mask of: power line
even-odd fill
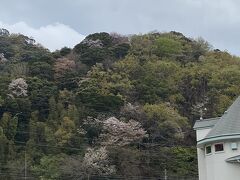
[[[34,142],[34,144],[33,145],[46,147],[50,147],[64,149],[81,150],[83,149],[71,147],[63,147],[50,145],[46,144],[42,144]],[[112,144],[110,145],[104,145],[106,146],[99,144],[98,144],[94,146],[84,145],[80,145],[80,147],[93,147],[91,148],[98,147],[112,147],[121,148],[128,147],[126,146],[121,146]],[[176,145],[166,146],[162,146],[162,144],[153,143],[154,145],[159,146],[164,148],[168,147],[166,148],[174,148],[172,147],[177,148],[181,147],[188,148],[197,148],[194,146],[182,146]],[[27,142],[21,141],[13,141],[16,143],[22,144],[26,145]],[[153,150],[145,149],[147,150],[143,149],[139,149],[137,150],[144,151],[150,151],[150,152]],[[138,144],[142,145],[142,143],[135,143],[135,145],[139,145]]]

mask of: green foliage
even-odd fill
[[[187,119],[181,116],[178,112],[168,105],[166,104],[153,104],[155,105],[146,104],[143,108],[145,112],[148,119],[145,126],[147,128],[151,139],[152,137],[154,141],[161,141],[159,142],[166,140],[169,142],[174,141],[178,142],[184,138],[183,131],[184,129],[188,129],[188,124]]]
[[[153,61],[149,61],[143,65],[142,74],[138,81],[134,82],[136,88],[141,95],[139,100],[144,100],[142,101],[147,102],[152,103],[160,101],[161,99],[165,99],[176,90],[175,80],[176,80],[178,75],[179,67],[177,64],[171,62]]]
[[[54,86],[54,84],[46,80],[37,78],[38,77],[32,77],[34,78],[30,78],[27,80],[29,87],[28,86],[29,94],[29,99],[31,100],[31,104],[32,108],[34,111],[37,110],[39,111],[41,117],[47,117],[49,108],[48,103],[49,98],[55,95],[56,91],[56,86]]]
[[[10,58],[14,56],[14,49],[12,45],[9,37],[4,36],[0,36],[0,52],[3,53],[4,53],[5,58],[9,59]]]
[[[179,177],[180,176],[184,177],[189,176],[191,177],[196,175],[197,173],[197,157],[193,154],[196,154],[196,148],[191,148],[177,147],[173,147],[175,148],[170,148],[169,150],[171,154],[170,156],[171,156],[175,157],[169,161],[169,164],[168,169],[171,171],[169,172],[170,174],[172,170],[173,172],[171,173],[178,174]]]
[[[68,143],[72,137],[73,136],[73,132],[76,127],[75,128],[75,123],[68,117],[64,117],[59,128],[55,133],[56,134],[54,134],[56,138],[59,145],[62,146]]]
[[[101,89],[99,89],[98,84],[98,82],[94,80],[90,80],[92,81],[86,81],[82,83],[79,89],[77,96],[79,103],[80,103],[87,107],[95,109],[97,111],[110,111],[119,109],[123,104],[123,100],[121,96],[119,95],[115,95],[111,93],[110,94],[108,93],[101,92]]]
[[[121,76],[121,74],[113,74],[109,71],[110,72],[106,72],[101,68],[103,67],[94,66],[96,67],[93,67],[92,71],[89,72],[88,77],[80,82],[79,89],[77,95],[79,105],[81,103],[87,107],[95,109],[97,111],[113,111],[117,110],[123,105],[124,101],[123,97],[119,94],[124,90],[127,91],[130,87],[127,77]]]
[[[156,39],[154,45],[155,46],[155,50],[154,50],[157,55],[161,57],[168,56],[176,56],[182,53],[183,49],[182,51],[182,46],[180,42],[176,40],[172,39],[168,37],[160,37]]]
[[[127,43],[121,43],[123,44],[119,44],[113,47],[112,50],[113,53],[117,59],[118,59],[122,58],[126,56],[130,48],[130,45]]]
[[[4,101],[0,95],[0,108],[4,103]]]
[[[89,66],[93,66],[97,63],[104,63],[105,61],[109,61],[113,62],[117,60],[118,59],[123,58],[127,53],[130,47],[128,43],[123,42],[113,41],[117,38],[115,38],[109,34],[104,32],[100,33],[98,33],[92,34],[88,36],[79,44],[74,47],[74,52],[77,54],[79,61]]]
[[[9,92],[8,90],[8,86],[11,82],[11,79],[9,77],[5,76],[1,76],[0,79],[0,96],[1,96],[3,101],[6,99]]]
[[[31,64],[29,68],[30,69],[30,73],[33,77],[35,76],[43,79],[52,80],[53,78],[53,71],[52,67],[49,63],[43,62],[35,62],[31,63]]]
[[[1,142],[0,151],[0,156],[1,160],[0,161],[2,165],[3,163],[3,165],[7,163],[8,159],[8,145],[7,147],[8,142],[6,138],[7,137],[1,136],[0,137],[0,144]],[[1,167],[0,169],[2,169]]]
[[[3,52],[6,59],[13,61],[20,61],[18,60],[25,61],[31,61],[38,58],[39,57],[41,57],[49,53],[49,51],[45,49],[44,48],[28,42],[32,38],[29,38],[26,36],[19,34],[12,34],[9,36],[0,36],[0,51],[2,54]]]
[[[60,54],[61,56],[65,56],[71,52],[71,49],[67,47],[65,47],[60,50]]]
[[[4,113],[2,118],[0,122],[0,125],[3,130],[3,132],[9,141],[10,140],[14,140],[14,138],[16,134],[17,129],[18,121],[17,117],[10,117],[12,116],[8,113]]]
[[[77,73],[72,71],[67,71],[69,72],[65,72],[64,75],[56,79],[56,81],[57,85],[60,90],[66,89],[71,90],[76,89],[78,86],[78,82],[80,78],[78,77]]]
[[[102,42],[103,46],[104,46],[108,47],[112,45],[113,41],[113,37],[109,35],[109,34],[105,32],[100,32],[102,33],[97,33],[91,34],[86,37],[86,39],[91,39],[95,41],[96,40],[100,40]]]
[[[113,165],[117,176],[123,176],[127,178],[131,176],[160,176],[166,167],[169,173],[175,176],[197,176],[197,167],[195,145],[195,136],[191,128],[195,121],[200,115],[200,110],[206,109],[203,114],[203,118],[220,116],[240,93],[240,58],[233,56],[226,52],[212,51],[211,46],[203,39],[191,39],[178,32],[162,33],[156,32],[126,37],[114,33],[110,34],[102,32],[89,35],[72,49],[65,47],[58,51],[51,53],[45,48],[35,44],[33,39],[18,34],[0,35],[0,53],[4,53],[4,58],[0,59],[0,163],[9,166],[9,168],[0,167],[0,172],[10,172],[14,170],[20,174],[24,171],[23,166],[23,154],[27,153],[28,173],[38,179],[63,179],[75,176],[79,178],[88,177],[84,168],[94,166],[90,161],[88,165],[82,163],[89,148],[98,149],[104,145],[103,133],[108,130],[104,129],[105,120],[113,116],[125,123],[132,120],[137,121],[149,136],[141,141],[122,147],[106,147],[105,155],[109,155],[107,162]],[[27,91],[26,96],[13,96],[8,86],[14,79],[25,78],[27,85]],[[98,171],[93,172],[98,175]]]
[[[59,165],[62,159],[62,157],[60,156],[43,156],[40,161],[40,164],[32,167],[32,170],[35,175],[41,179],[39,180],[56,180],[60,178]]]

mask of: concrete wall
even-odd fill
[[[199,180],[206,180],[207,177],[206,176],[207,173],[206,172],[205,157],[205,153],[204,148],[197,148],[198,160],[198,168]]]
[[[207,175],[206,169],[205,156],[205,151],[204,147],[202,148],[197,148],[198,160],[198,166],[199,180],[207,180],[206,177],[207,179],[206,175]],[[208,129],[199,129],[196,131],[196,135],[197,141],[199,141],[205,138],[206,135],[210,132],[211,128],[206,128]]]

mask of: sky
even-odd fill
[[[65,46],[72,47],[81,41],[89,34],[97,32],[117,32],[125,35],[151,32],[156,30],[161,32],[176,31],[180,32],[188,37],[195,38],[202,37],[216,48],[227,51],[235,55],[240,55],[240,36],[238,35],[240,31],[240,0],[33,0],[3,0],[0,4],[0,27],[8,29],[12,33],[22,33],[33,38],[38,42],[53,51],[61,48]]]

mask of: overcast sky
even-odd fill
[[[240,0],[2,0],[0,3],[0,27],[6,28],[15,33],[19,32],[35,38],[39,42],[51,50],[59,49],[64,46],[72,47],[83,39],[87,35],[91,33],[104,31],[109,32],[118,32],[123,34],[144,33],[155,30],[163,32],[175,30],[181,32],[187,36],[195,38],[202,37],[208,41],[216,48],[223,50],[227,50],[233,54],[240,55],[240,38],[239,34],[240,30]]]

